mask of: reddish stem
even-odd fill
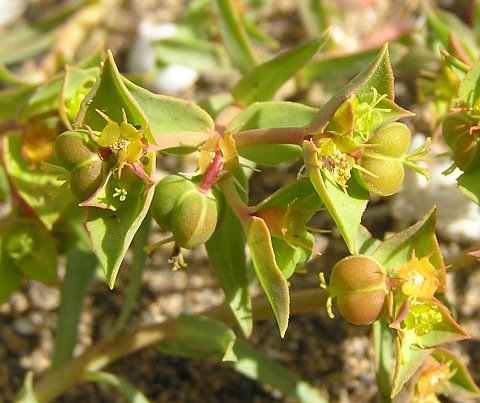
[[[209,192],[213,185],[217,179],[223,167],[223,157],[222,152],[220,150],[216,151],[216,152],[214,157],[203,176],[202,180],[198,186],[198,188],[201,192],[205,193]]]

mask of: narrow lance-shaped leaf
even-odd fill
[[[239,81],[232,90],[235,99],[247,105],[257,101],[268,101],[274,96],[278,89],[312,58],[319,49],[323,47],[328,40],[329,36],[328,31],[319,38],[313,40],[303,45],[281,54],[274,58],[256,67]]]
[[[276,262],[270,235],[267,227],[265,223],[261,218],[253,216],[244,225],[247,237],[247,242],[257,276],[265,292],[274,312],[277,321],[281,336],[284,336],[288,326],[289,314],[289,295],[288,284]]]
[[[233,348],[237,340],[234,332],[222,322],[213,319],[206,316],[194,315],[182,315],[177,319],[178,337],[174,340],[168,340],[158,343],[157,347],[163,352],[196,357],[209,358],[216,358],[225,361],[236,361],[237,357],[233,351]]]
[[[119,376],[109,373],[101,371],[91,371],[86,374],[86,378],[88,381],[100,383],[111,386],[119,391],[123,395],[124,395],[128,402],[133,403],[148,403],[150,402],[146,397],[136,386],[129,382],[125,379]]]
[[[319,160],[314,144],[309,141],[304,141],[304,160],[307,173],[313,185],[326,207],[329,213],[335,222],[350,252],[355,253],[355,242],[360,225],[362,216],[368,202],[368,197],[369,193],[358,185],[356,181],[350,180],[345,191],[338,186],[329,171],[323,168],[322,164]]]
[[[236,15],[232,0],[212,0],[212,7],[215,14],[219,31],[226,49],[233,62],[240,71],[245,73],[251,70],[256,64],[255,56],[248,39],[247,35],[239,17]]]

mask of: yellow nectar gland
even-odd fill
[[[403,283],[401,287],[402,292],[407,296],[417,298],[421,298],[428,300],[433,297],[440,283],[438,276],[438,271],[429,261],[427,257],[423,257],[419,259],[414,255],[411,260],[404,264],[400,269],[398,273],[399,278],[403,280]]]

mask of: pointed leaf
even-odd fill
[[[159,61],[165,64],[177,64],[187,66],[197,71],[206,73],[224,68],[228,65],[225,54],[219,45],[194,37],[184,38],[186,37],[175,37],[159,41],[154,44],[155,53]]]
[[[281,54],[270,60],[256,67],[241,79],[235,86],[232,91],[234,98],[243,104],[248,105],[256,101],[267,101],[271,99],[282,85],[303,67],[328,40],[329,36],[328,33],[303,45]]]
[[[413,251],[418,258],[425,256],[429,256],[429,260],[438,270],[444,267],[443,260],[435,234],[435,207],[419,221],[410,227],[403,231],[391,236],[381,243],[372,255],[383,267],[389,275],[395,277],[398,269],[411,259]],[[440,280],[444,283],[444,278]]]
[[[468,197],[472,200],[478,205],[480,205],[480,186],[479,175],[480,171],[477,170],[472,172],[464,173],[457,179],[460,190]]]
[[[400,346],[400,340],[398,335],[395,340],[396,360],[396,365],[393,380],[391,394],[392,399],[398,394],[404,385],[415,373],[425,360],[434,350],[433,348],[428,349],[419,347],[416,345],[410,345],[408,349],[408,360],[405,360],[400,357],[402,353]]]
[[[289,296],[288,283],[284,277],[276,262],[269,231],[265,223],[261,218],[253,216],[246,227],[247,242],[257,276],[265,292],[274,312],[278,325],[281,337],[284,337],[288,325],[289,315]]]
[[[395,118],[412,116],[411,113],[394,104],[393,79],[393,74],[390,62],[387,44],[381,50],[376,58],[371,64],[344,87],[332,98],[327,103],[318,113],[308,126],[308,132],[312,134],[322,133],[341,104],[352,95],[372,94],[372,88],[375,88],[378,94],[385,95],[391,102],[391,108],[396,109]]]
[[[244,375],[261,383],[269,386],[279,391],[285,396],[302,403],[326,403],[327,401],[321,394],[319,390],[303,380],[271,358],[266,354],[256,349],[248,343],[242,340],[237,340],[234,347],[234,351],[237,356],[237,361],[232,365],[236,370]]]
[[[150,402],[142,392],[134,385],[122,377],[109,373],[101,371],[89,371],[86,376],[86,380],[105,384],[115,388],[123,395],[124,395],[128,402],[133,403],[148,403]]]
[[[79,110],[81,103],[93,85],[99,74],[99,67],[94,67],[87,69],[83,69],[66,65],[63,79],[61,92],[59,101],[58,112],[67,128],[72,129],[71,122],[73,122]]]
[[[458,99],[461,103],[462,106],[474,108],[478,108],[480,105],[480,60],[477,60],[465,76],[461,82],[458,91]]]
[[[367,205],[369,193],[358,185],[356,181],[350,180],[346,191],[340,188],[333,178],[330,172],[322,167],[313,144],[309,141],[304,141],[304,160],[306,169],[309,177],[312,183],[323,202],[329,213],[335,222],[350,252],[354,254],[356,249],[355,242],[363,214]]]
[[[250,71],[256,65],[255,56],[240,18],[235,11],[231,0],[212,0],[211,4],[216,18],[217,26],[225,48],[236,67],[243,73]]]
[[[214,122],[210,115],[200,107],[191,102],[182,100],[167,96],[155,94],[123,78],[125,86],[142,110],[149,122],[151,131],[155,135],[171,132],[203,132],[210,133],[214,128]]]
[[[173,354],[195,357],[212,358],[216,358],[225,361],[236,361],[237,359],[233,349],[237,340],[234,332],[222,322],[205,316],[195,315],[181,315],[177,320],[177,331],[178,337],[174,340],[168,340],[158,343],[157,346],[161,351]]]
[[[450,364],[450,368],[453,372],[453,376],[449,380],[448,384],[443,387],[441,391],[446,395],[454,396],[457,398],[478,398],[480,395],[480,389],[475,383],[466,367],[456,355],[446,349],[440,348],[436,348],[432,355],[438,362],[443,363]]]
[[[127,196],[125,200],[117,207],[117,211],[92,207],[89,207],[86,227],[90,236],[94,250],[104,270],[110,288],[113,288],[119,268],[136,232],[140,226],[149,208],[153,195],[154,187],[150,187],[145,194],[146,186],[144,182],[129,170],[125,170],[122,174],[122,183],[128,184]],[[147,168],[147,173],[151,173],[153,167],[152,158]]]

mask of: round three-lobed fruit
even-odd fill
[[[387,295],[386,278],[379,263],[371,257],[366,255],[353,255],[340,260],[334,267],[330,279],[330,283],[327,287],[331,299],[336,298],[336,303],[341,315],[348,321],[357,325],[368,325],[379,319],[384,309],[386,296]]]
[[[159,225],[166,230],[171,231],[176,244],[181,247],[189,249],[204,243],[208,241],[212,235],[216,227],[218,215],[218,208],[216,199],[211,191],[205,192],[200,191],[194,183],[183,177],[176,175],[171,175],[164,178],[157,183],[154,196],[151,207],[152,211],[152,215]]]
[[[106,165],[100,158],[97,151],[98,147],[90,138],[88,132],[82,131],[67,131],[58,136],[55,143],[55,151],[58,163],[70,172],[70,188],[72,192],[78,199],[82,201],[92,196],[99,187],[105,178],[107,169]]]
[[[358,181],[363,187],[372,193],[382,196],[388,196],[394,194],[401,188],[405,173],[404,174],[403,157],[410,147],[411,141],[411,132],[407,126],[399,122],[394,122],[383,127],[378,130],[372,135],[367,144],[372,146],[365,149],[359,161],[359,165],[365,170],[355,170],[355,174]]]

